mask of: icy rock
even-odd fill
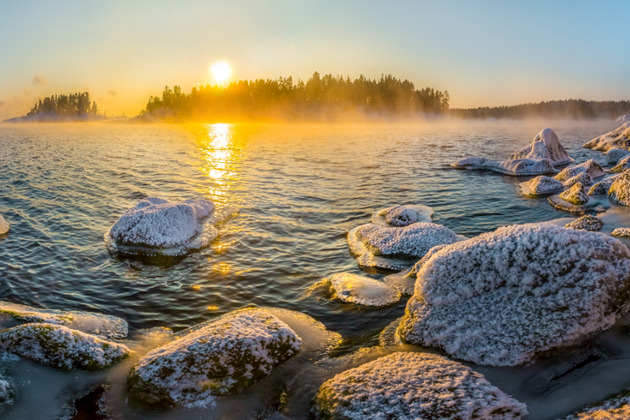
[[[483,168],[494,171],[499,173],[516,176],[535,175],[557,173],[551,161],[547,159],[513,159],[515,160],[495,161],[489,161]]]
[[[372,216],[372,223],[395,227],[403,227],[415,223],[421,222],[430,223],[433,214],[433,210],[431,207],[419,205],[398,205],[379,211]]]
[[[568,167],[564,169],[553,178],[562,181],[566,181],[576,176],[581,174],[586,173],[592,178],[597,178],[605,175],[603,168],[598,163],[591,159],[587,161],[578,165]]]
[[[603,226],[602,220],[594,216],[590,215],[585,215],[576,219],[569,223],[564,226],[565,228],[582,230],[591,231],[600,231]]]
[[[606,151],[616,148],[629,150],[630,144],[630,122],[625,122],[618,128],[595,138],[583,145],[583,147],[595,150]]]
[[[123,338],[127,336],[128,330],[128,325],[126,321],[120,318],[113,316],[95,313],[80,311],[71,311],[53,310],[38,308],[16,304],[4,301],[0,301],[0,315],[4,314],[9,316],[14,320],[23,323],[48,323],[61,325],[87,333],[96,335],[107,338]]]
[[[621,173],[628,169],[630,169],[630,156],[623,157],[625,158],[620,159],[616,166],[610,169],[610,172],[615,173]]]
[[[589,174],[588,174],[584,172],[577,175],[573,177],[568,179],[562,183],[564,188],[570,188],[574,186],[575,184],[579,183],[583,185],[584,186],[589,186],[593,184],[593,181]]]
[[[609,328],[628,310],[630,289],[630,250],[616,239],[600,233],[567,229],[548,223],[509,226],[445,247],[430,258],[418,273],[414,295],[409,300],[397,333],[402,342],[442,348],[453,357],[479,364],[501,366],[517,365],[528,361],[538,353],[576,343],[594,333]]]
[[[10,226],[8,222],[6,221],[2,215],[0,215],[0,235],[2,235],[8,232],[10,228]]]
[[[302,341],[289,326],[270,313],[261,309],[245,309],[229,313],[203,327],[149,352],[135,365],[128,379],[128,385],[131,398],[138,404],[154,407],[165,407],[179,405],[186,407],[199,407],[214,406],[217,396],[240,393],[244,388],[270,373],[273,367],[298,353],[302,346]]]
[[[337,273],[331,277],[330,281],[335,293],[336,298],[345,302],[366,306],[387,306],[400,300],[401,294],[394,288],[384,283],[371,278],[350,273]]]
[[[459,159],[451,164],[452,167],[459,169],[471,169],[469,170],[478,169],[484,169],[486,164],[489,160],[487,158],[479,157],[467,157],[465,158]]]
[[[74,368],[90,370],[96,370],[112,366],[128,356],[131,352],[125,345],[101,339],[94,335],[88,334],[62,326],[48,323],[30,323],[17,326],[0,332],[0,349],[29,360],[67,370]]]
[[[350,420],[364,418],[389,419],[519,419],[528,414],[526,405],[512,398],[488,382],[484,376],[461,364],[450,360],[442,356],[426,353],[406,352],[396,352],[340,373],[322,384],[316,397],[316,401],[319,417]]]
[[[599,403],[592,405],[577,413],[574,413],[557,420],[623,420],[630,419],[630,393],[627,389],[626,391],[607,399]]]
[[[573,161],[569,156],[564,148],[560,143],[556,134],[551,128],[545,128],[538,133],[534,138],[531,144],[516,152],[510,156],[510,159],[547,159],[551,161],[553,166],[567,164]]]
[[[386,276],[384,279],[385,283],[386,283],[400,291],[404,295],[412,295],[414,292],[415,283],[417,274],[426,261],[437,252],[447,246],[446,244],[435,246],[428,251],[423,257],[408,270]]]
[[[616,178],[611,185],[608,193],[610,200],[625,206],[630,206],[630,170],[626,171]]]
[[[189,242],[197,235],[202,233],[204,220],[208,218],[214,210],[214,204],[207,200],[188,200],[181,202],[169,202],[163,199],[150,197],[140,201],[136,206],[126,211],[110,229],[105,236],[118,245],[129,246],[136,246],[160,249],[165,248],[172,248],[184,245]],[[205,240],[204,246],[217,236],[216,228]]]
[[[523,192],[526,195],[538,196],[539,195],[555,194],[563,190],[562,182],[556,179],[546,176],[541,175],[521,184]]]
[[[612,231],[612,235],[614,236],[621,237],[630,237],[630,228],[626,228],[622,227],[620,228],[616,228]]]
[[[585,190],[584,186],[579,182],[577,182],[569,189],[563,192],[559,196],[560,198],[570,203],[578,205],[583,205],[589,201],[589,197]]]
[[[630,155],[630,152],[627,150],[614,148],[607,151],[606,155],[607,163],[610,164],[614,164],[618,163],[621,159],[629,155]]]
[[[604,179],[596,183],[589,189],[588,194],[590,196],[603,195],[607,195],[609,190],[611,186],[614,181],[619,175],[615,175]]]
[[[12,398],[14,393],[13,388],[9,382],[4,376],[0,375],[0,404],[6,404],[4,403],[11,404],[12,402]]]

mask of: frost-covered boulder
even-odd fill
[[[608,193],[610,200],[622,205],[630,206],[630,170],[628,170],[615,179],[611,185]]]
[[[607,151],[606,155],[607,163],[610,164],[616,164],[622,159],[630,155],[630,151],[627,150],[614,148]]]
[[[290,327],[269,312],[259,309],[247,309],[229,313],[201,328],[187,334],[146,354],[134,367],[128,379],[128,385],[131,398],[139,404],[154,407],[164,407],[178,405],[189,407],[213,406],[217,396],[239,393],[249,385],[270,373],[273,367],[288,359],[299,352],[302,346],[302,341]]]
[[[600,231],[603,226],[602,220],[594,216],[590,215],[584,215],[563,226],[566,228],[590,231]]]
[[[92,370],[96,370],[112,366],[128,356],[131,352],[125,345],[101,339],[94,335],[88,334],[62,326],[48,323],[30,323],[17,326],[0,332],[0,349],[29,360],[67,370],[74,368]]]
[[[606,178],[598,182],[591,186],[588,192],[589,197],[590,196],[603,195],[607,195],[609,190],[611,186],[614,181],[619,175],[615,175]]]
[[[430,258],[418,273],[414,295],[410,299],[398,329],[398,335],[403,342],[441,348],[454,357],[480,364],[502,366],[518,365],[529,360],[538,353],[576,343],[594,333],[608,328],[628,310],[630,289],[630,250],[616,239],[600,233],[569,229],[547,223],[503,227],[491,232],[445,247]]]
[[[556,134],[551,128],[545,128],[535,136],[531,144],[516,152],[510,156],[510,159],[546,159],[551,161],[554,166],[567,164],[573,161],[560,143]]]
[[[562,182],[556,179],[546,176],[541,175],[521,184],[522,190],[525,195],[537,196],[542,195],[554,194],[559,192],[563,190]]]
[[[616,228],[612,231],[612,235],[614,236],[621,237],[630,237],[630,228],[620,227],[622,228]]]
[[[625,122],[619,127],[609,132],[595,138],[583,145],[583,147],[595,150],[607,151],[614,148],[624,149],[628,150],[630,147],[630,122]]]
[[[588,203],[589,197],[582,183],[576,182],[572,187],[565,191],[558,196],[563,200],[576,205],[582,205]]]
[[[387,227],[371,223],[356,228],[349,232],[348,239],[351,253],[356,256],[359,265],[367,267],[378,267],[396,269],[402,269],[395,264],[390,267],[381,264],[383,258],[406,260],[409,267],[408,260],[416,260],[422,257],[433,247],[437,245],[454,243],[462,238],[449,229],[441,225],[430,223],[416,223],[400,228]],[[380,260],[372,257],[382,258]]]
[[[591,159],[578,165],[573,166],[565,168],[560,172],[554,178],[560,181],[566,181],[579,175],[584,173],[588,174],[592,178],[597,178],[605,175],[603,168],[598,163]]]
[[[593,184],[593,181],[591,177],[588,173],[584,172],[579,174],[578,174],[573,177],[566,180],[562,182],[564,188],[570,188],[574,186],[575,184],[579,183],[583,185],[584,186],[589,186]]]
[[[107,338],[123,338],[127,336],[128,330],[128,325],[126,321],[120,318],[109,315],[80,311],[67,311],[36,308],[4,301],[0,301],[0,325],[5,325],[2,321],[2,316],[10,317],[14,321],[22,323],[48,323],[61,325],[90,334],[96,335]]]
[[[368,277],[349,273],[337,273],[331,277],[330,281],[334,292],[334,297],[345,302],[366,306],[386,306],[394,303],[400,300],[401,294],[398,290],[387,284]]]
[[[467,169],[471,170],[478,169],[484,169],[486,164],[489,160],[483,157],[467,157],[459,159],[451,164],[451,166],[457,169]]]
[[[431,207],[419,205],[398,205],[376,212],[372,217],[372,223],[379,224],[386,226],[397,227],[403,227],[415,223],[421,222],[430,223],[433,214],[433,210]]]
[[[490,161],[483,167],[486,169],[504,174],[516,176],[535,175],[556,173],[557,171],[550,160],[546,159],[514,159],[502,161]]]
[[[623,157],[625,158],[620,159],[616,166],[610,169],[610,172],[615,173],[621,173],[628,169],[630,169],[630,156]]]
[[[2,235],[8,232],[10,228],[10,226],[8,222],[6,221],[2,215],[0,215],[0,235]]]
[[[375,418],[374,419],[518,419],[528,414],[526,405],[514,399],[491,384],[480,374],[463,365],[434,354],[409,352],[397,352],[377,359],[341,373],[321,385],[315,400],[320,418],[347,419]]]
[[[405,295],[412,295],[414,292],[415,283],[417,274],[426,261],[437,252],[448,245],[444,244],[442,245],[438,245],[430,249],[418,262],[413,265],[410,269],[389,275],[384,278],[384,282],[398,290]]]
[[[219,234],[211,223],[205,223],[214,210],[214,204],[207,200],[188,200],[181,202],[170,202],[160,198],[150,197],[140,201],[136,206],[126,211],[105,235],[106,240],[111,249],[118,250],[122,247],[132,249],[147,249],[156,251],[165,250],[173,250],[174,255],[186,253],[186,250],[178,248],[185,247],[197,249],[207,245]]]

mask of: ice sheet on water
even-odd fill
[[[330,280],[334,292],[334,297],[345,302],[366,306],[375,306],[373,307],[386,306],[395,303],[400,299],[401,293],[387,284],[368,277],[349,273],[337,273],[332,276]]]

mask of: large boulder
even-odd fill
[[[318,417],[345,420],[366,418],[385,419],[518,419],[528,414],[526,405],[514,399],[491,384],[480,374],[463,365],[434,354],[409,352],[397,352],[377,359],[341,373],[321,385],[315,400]]]
[[[551,161],[554,166],[567,164],[573,161],[569,156],[564,148],[560,143],[556,134],[551,128],[545,128],[538,133],[534,138],[531,144],[510,155],[510,159],[547,159]]]
[[[611,185],[608,193],[610,200],[622,205],[630,206],[630,170],[628,170],[615,179]]]
[[[337,273],[332,276],[330,280],[334,293],[334,297],[344,302],[352,303],[365,306],[377,307],[390,305],[400,300],[401,293],[393,287],[387,284],[368,277],[349,273]]]
[[[502,366],[518,365],[529,360],[538,353],[575,343],[594,333],[608,328],[628,310],[630,291],[630,250],[616,239],[599,233],[568,229],[547,223],[503,227],[489,233],[445,247],[430,258],[418,273],[414,295],[410,299],[397,332],[403,342],[441,348],[454,357],[480,364]]]
[[[10,228],[10,226],[8,222],[6,221],[2,215],[0,215],[0,235],[2,235],[8,232]]]
[[[625,122],[619,127],[609,132],[595,138],[583,145],[586,148],[590,148],[594,150],[607,151],[615,148],[628,150],[630,147],[630,122]]]
[[[128,356],[131,352],[125,345],[101,339],[96,336],[62,326],[48,323],[30,323],[17,326],[0,332],[0,349],[27,359],[66,370],[74,368],[90,370],[96,370],[112,366]]]
[[[212,406],[217,396],[239,393],[249,385],[270,373],[273,367],[297,354],[302,346],[302,341],[289,326],[267,311],[256,309],[247,309],[229,313],[212,322],[146,354],[134,367],[128,379],[130,397],[138,404],[154,407],[166,407],[178,405],[189,407]]]

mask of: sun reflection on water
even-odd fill
[[[237,179],[237,164],[240,156],[235,146],[234,135],[234,126],[230,124],[221,123],[219,124],[208,124],[204,125],[203,135],[200,140],[200,144],[203,163],[201,168],[202,172],[209,177],[211,182],[207,192],[213,201],[225,203],[227,200],[227,192],[229,191],[231,182]]]

